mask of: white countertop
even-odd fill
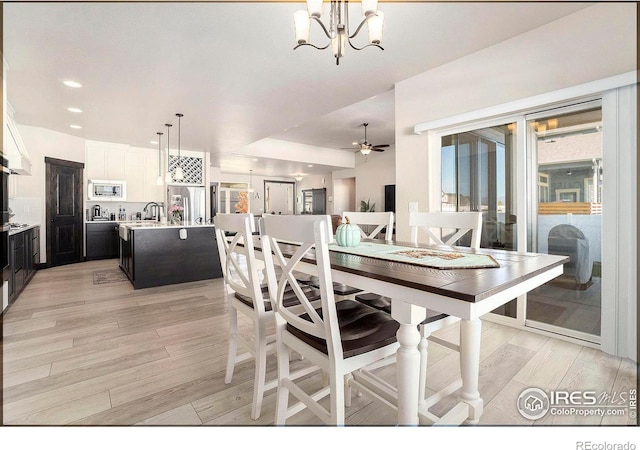
[[[39,224],[32,224],[34,225],[29,225],[23,226],[19,228],[11,228],[9,232],[9,236],[11,236],[39,226]]]
[[[169,223],[164,224],[156,222],[146,223],[120,223],[120,226],[133,229],[145,229],[168,228],[194,228],[211,227],[215,226],[212,224],[205,224],[197,225],[199,224],[183,225],[176,225]]]

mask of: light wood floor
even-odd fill
[[[93,272],[118,268],[115,260],[82,263],[39,271],[17,301],[5,314],[3,322],[3,424],[11,425],[271,425],[274,417],[274,390],[266,396],[260,420],[250,420],[253,362],[249,361],[237,366],[232,384],[224,385],[228,320],[222,280],[215,280],[134,291],[128,281],[93,284]],[[636,423],[629,416],[605,417],[547,416],[535,423],[522,417],[516,410],[516,398],[525,388],[589,390],[600,392],[622,392],[636,387],[637,367],[632,361],[614,357],[593,349],[484,321],[479,389],[486,405],[479,425],[607,425]],[[445,385],[457,373],[457,359],[453,352],[435,344],[430,346],[428,389],[435,390]],[[393,425],[395,417],[363,396],[355,398],[347,413],[347,425]],[[291,424],[320,424],[306,411],[291,419]],[[391,382],[394,378],[393,367],[387,367],[380,373]],[[441,333],[454,338],[458,330],[454,327]],[[275,376],[276,367],[274,357],[269,366],[270,375]],[[319,376],[307,379],[309,385],[320,384]],[[443,409],[451,399],[445,399],[437,408]],[[241,326],[249,330],[248,321]]]

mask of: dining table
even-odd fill
[[[427,310],[443,313],[460,319],[460,368],[462,383],[457,405],[464,406],[465,423],[474,424],[478,422],[483,410],[483,402],[479,388],[479,378],[482,316],[557,277],[563,273],[563,264],[570,261],[567,256],[483,248],[475,250],[464,247],[453,247],[367,239],[363,239],[357,247],[341,248],[335,244],[329,244],[332,281],[391,298],[391,315],[399,324],[397,339],[399,346],[396,355],[397,385],[397,425],[419,425],[419,383],[420,355],[418,347],[421,338],[418,326],[425,319]],[[310,250],[295,269],[311,276],[317,275],[314,251]],[[427,255],[427,263],[412,260],[412,254]],[[289,244],[292,255],[296,245],[291,243],[280,248],[286,257]],[[254,236],[255,250],[261,250],[260,237]],[[255,253],[260,258],[261,251]]]

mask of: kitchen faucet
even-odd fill
[[[151,219],[160,220],[160,209],[162,206],[156,202],[149,202],[144,206],[143,211],[145,214],[145,219],[147,219],[147,217]],[[149,205],[150,206],[152,206],[151,210],[148,212]],[[155,215],[154,212],[154,208],[155,210]],[[155,208],[152,207],[155,206]]]

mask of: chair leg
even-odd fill
[[[229,310],[229,338],[228,355],[225,379],[225,384],[231,383],[233,375],[237,353],[237,338],[238,322],[237,311],[234,307],[230,305]]]
[[[345,381],[344,379],[345,387],[345,407],[349,408],[350,406],[351,408],[352,400],[352,393],[353,389],[350,382],[353,378],[353,376],[350,372],[349,374],[345,375]]]
[[[420,354],[419,388],[419,407],[425,403],[426,397],[426,378],[428,362],[428,354],[427,350],[428,344],[428,337],[429,333],[425,330],[424,326],[420,325],[420,331],[421,337],[418,346],[418,350]]]
[[[285,345],[281,344],[279,337],[277,343],[277,354],[278,376],[278,382],[276,404],[276,410],[275,425],[285,425],[288,407],[289,394],[289,390],[283,381],[289,377],[290,370],[289,365],[289,352]]]
[[[331,370],[330,379],[330,399],[331,417],[332,425],[343,426],[345,423],[345,381],[344,376],[336,373],[336,370]]]
[[[264,396],[265,386],[267,357],[266,344],[266,332],[264,324],[259,321],[255,322],[255,341],[256,345],[255,352],[255,369],[254,388],[251,418],[256,421],[260,416],[262,402]]]

